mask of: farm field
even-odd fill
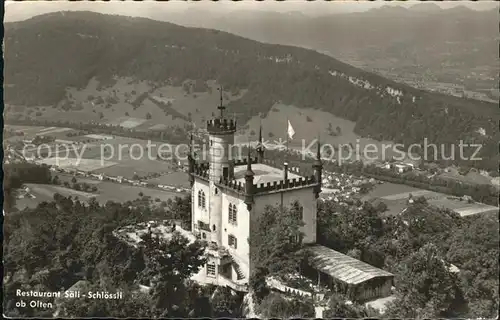
[[[169,185],[179,187],[183,187],[187,188],[189,187],[188,174],[184,172],[173,172],[159,177],[148,180],[148,182],[158,184],[165,185]]]
[[[96,159],[88,159],[66,158],[53,157],[35,161],[38,163],[45,164],[51,166],[56,166],[62,169],[67,170],[79,170],[87,172],[91,172],[115,165],[116,162],[107,161],[103,161]]]
[[[11,129],[17,132],[23,132],[26,138],[24,139],[27,139],[34,138],[38,132],[39,133],[47,127],[37,126],[30,126],[10,125],[5,125],[5,129]]]
[[[148,176],[155,173],[162,173],[172,171],[172,165],[168,162],[157,160],[151,160],[146,158],[137,160],[129,159],[118,162],[113,165],[109,166],[104,166],[93,171],[93,173],[101,174],[100,173],[110,176],[121,176],[125,178],[131,179],[136,174],[141,177]]]
[[[168,161],[156,160],[156,154],[161,143],[157,142],[116,136],[93,134],[79,136],[65,137],[45,146],[38,151],[37,147],[29,147],[24,149],[24,153],[27,158],[32,158],[39,153],[42,158],[36,162],[51,165],[56,165],[63,169],[73,170],[77,169],[89,172],[101,173],[112,176],[122,176],[126,178],[131,178],[136,174],[142,177],[146,177],[156,173],[164,173],[173,171],[172,164]],[[10,126],[14,129],[29,132],[33,137],[46,132],[67,133],[66,128],[55,128]]]
[[[420,189],[405,185],[397,184],[386,182],[382,183],[384,184],[377,184],[366,196],[366,197],[371,198],[375,197],[380,198],[393,195],[398,193],[407,192],[412,192],[420,190],[422,189]]]
[[[446,179],[452,179],[458,181],[465,182],[463,183],[485,184],[492,184],[492,178],[488,176],[481,175],[480,173],[476,172],[470,172],[465,175],[461,175],[456,171],[458,170],[452,170],[451,172],[447,172],[440,175],[439,176]]]
[[[410,186],[387,183],[377,185],[370,193],[363,198],[363,200],[367,200],[371,198],[378,198],[387,204],[388,210],[384,215],[391,215],[400,213],[407,205],[406,203],[410,194],[414,197],[424,196],[427,200],[429,204],[442,208],[446,208],[456,212],[462,216],[466,216],[474,214],[483,214],[491,212],[498,212],[498,207],[488,205],[480,203],[472,203],[470,204],[465,201],[461,201],[448,195],[427,190],[419,189]]]
[[[36,198],[32,199],[30,198],[18,199],[16,203],[16,207],[21,210],[27,207],[35,207],[40,203],[44,201],[52,201],[54,193],[58,193],[66,197],[71,195],[73,197],[77,196],[82,201],[87,201],[94,196],[99,203],[104,204],[108,201],[113,201],[122,203],[128,201],[133,201],[140,197],[138,194],[142,192],[144,196],[150,196],[153,202],[157,197],[162,201],[182,195],[178,193],[149,188],[139,187],[105,181],[94,181],[93,185],[97,186],[98,190],[96,194],[78,191],[60,186],[41,184],[26,184],[32,193]],[[83,179],[77,178],[78,182],[90,182],[90,179]]]
[[[30,189],[30,193],[36,197],[34,198],[25,198],[16,200],[16,207],[20,210],[27,208],[31,208],[35,207],[40,203],[45,201],[49,202],[53,200],[53,196],[56,192],[66,197],[71,195],[72,197],[77,196],[80,200],[85,201],[96,195],[91,193],[87,193],[82,191],[78,191],[60,186],[51,185],[43,184],[25,184]]]

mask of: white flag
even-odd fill
[[[289,120],[288,121],[288,131],[287,129],[288,137],[291,139],[293,139],[293,137],[295,134],[295,132]]]

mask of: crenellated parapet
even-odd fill
[[[233,160],[235,168],[237,166],[247,165],[248,163],[248,159],[244,158],[246,159],[235,159]],[[251,157],[250,160],[251,160],[251,164],[257,164],[258,162],[258,157]]]
[[[240,194],[244,194],[245,192],[245,183],[242,183],[240,180],[239,182],[235,180],[225,180],[221,178],[218,185],[220,187],[234,191]]]
[[[234,134],[236,131],[237,125],[236,120],[223,118],[223,119],[219,118],[215,118],[207,121],[207,130],[209,134],[216,134],[214,135],[221,134]]]
[[[209,177],[209,163],[207,162],[204,162],[200,163],[194,163],[193,167],[193,171],[192,174],[199,177],[208,179]]]
[[[303,165],[296,165],[292,163],[293,164],[289,164],[288,171],[295,174],[304,174],[309,171],[311,171],[312,170],[307,170],[307,167]],[[272,167],[275,168],[282,169],[283,163],[272,159],[263,159],[262,163]]]
[[[317,182],[314,176],[306,176],[308,177],[303,177],[277,181],[265,183],[254,185],[254,190],[255,194],[259,194],[278,191],[285,191],[287,190],[308,187],[312,187],[317,185]]]

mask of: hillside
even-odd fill
[[[434,143],[456,143],[460,140],[485,144],[480,156],[486,159],[473,165],[497,170],[497,133],[496,120],[500,112],[495,104],[422,91],[361,70],[314,51],[289,46],[264,44],[219,31],[184,27],[168,23],[139,18],[103,15],[89,12],[67,12],[42,15],[25,21],[6,24],[5,41],[5,98],[8,105],[55,106],[66,97],[68,87],[79,89],[87,87],[91,79],[96,79],[105,92],[114,77],[133,78],[139,81],[147,81],[154,86],[182,86],[186,79],[204,82],[214,79],[225,87],[225,91],[244,94],[229,104],[230,112],[238,113],[238,119],[242,124],[257,114],[267,114],[275,103],[322,110],[355,122],[354,131],[362,136],[408,144],[422,143],[425,138]],[[209,105],[199,107],[214,108]]]
[[[498,88],[498,46],[498,9],[477,11],[464,7],[442,9],[434,3],[420,3],[407,8],[396,6],[385,6],[359,13],[330,14],[317,17],[274,12],[262,13],[235,11],[230,14],[216,13],[195,8],[181,14],[169,15],[165,12],[151,13],[151,18],[188,26],[210,28],[226,31],[255,40],[270,43],[291,45],[314,49],[361,68],[377,72],[389,78],[429,89],[441,85],[451,92],[454,84],[478,93],[474,96],[493,97],[487,93],[493,88]],[[430,86],[425,85],[432,81]]]

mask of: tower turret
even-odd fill
[[[316,158],[313,165],[314,172],[314,176],[317,184],[314,190],[315,197],[318,198],[320,193],[322,192],[321,186],[322,182],[322,171],[323,167],[321,159],[321,147],[319,139],[318,140],[317,147],[317,151]]]
[[[251,162],[250,146],[249,144],[248,152],[247,165],[247,169],[245,173],[245,201],[244,201],[247,206],[247,210],[251,210],[253,202],[254,202],[253,195],[254,197],[254,187],[253,183],[254,177],[254,172],[252,171]]]
[[[210,166],[210,170],[209,177],[211,181],[218,182],[222,180],[227,180],[233,176],[233,172],[229,172],[234,168],[229,164],[232,157],[232,148],[234,144],[234,135],[236,131],[236,121],[232,119],[230,120],[225,117],[222,95],[223,91],[221,86],[220,91],[220,105],[218,108],[220,111],[220,117],[213,119],[207,121],[207,130],[209,134],[209,144]]]
[[[263,163],[264,158],[264,154],[265,148],[263,143],[262,132],[262,126],[261,124],[259,131],[259,135],[257,147],[256,152],[257,150],[257,157],[258,163]]]

